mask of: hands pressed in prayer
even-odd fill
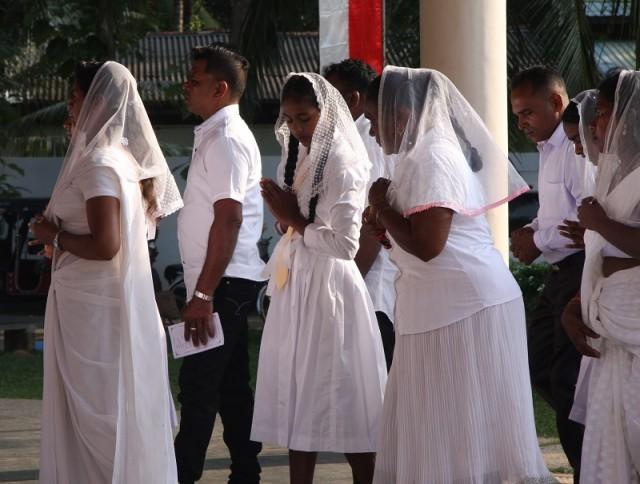
[[[214,313],[213,303],[193,296],[183,309],[181,315],[185,323],[184,328],[184,335],[185,341],[191,339],[194,345],[197,346],[206,344],[207,340],[215,336],[213,326],[213,311]]]
[[[272,179],[264,179],[260,181],[261,193],[270,210],[279,223],[283,227],[292,227],[302,234],[308,222],[302,215],[299,208],[297,198],[294,192],[286,191],[281,188]]]
[[[566,245],[567,248],[578,249],[585,249],[584,240],[584,235],[585,229],[578,221],[568,220],[565,219],[563,222],[564,225],[559,225],[558,228],[561,235],[567,238],[571,241],[571,244]]]
[[[386,229],[379,222],[377,211],[371,206],[367,206],[364,211],[362,219],[363,229],[366,233],[378,239],[384,248],[390,249],[391,245],[389,240],[386,235]]]
[[[369,191],[368,197],[369,203],[376,211],[383,207],[388,206],[387,193],[391,180],[384,178],[378,178],[372,185]]]
[[[541,253],[535,244],[533,234],[534,236],[534,230],[529,227],[523,227],[511,233],[511,250],[514,256],[522,262],[527,265],[531,264]]]
[[[583,322],[580,301],[578,298],[574,298],[566,306],[562,315],[561,322],[567,335],[576,348],[582,355],[595,358],[600,358],[600,353],[587,344],[587,337],[596,339],[601,336],[596,333]]]
[[[371,206],[367,206],[363,212],[362,221],[364,227],[367,233],[373,236],[378,237],[385,234],[385,228],[380,224],[378,219],[376,210]]]
[[[592,197],[588,197],[583,200],[582,203],[578,209],[578,218],[582,226],[589,230],[599,231],[601,226],[609,219],[605,211],[596,199]]]

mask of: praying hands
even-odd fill
[[[309,223],[300,212],[296,195],[292,192],[286,191],[281,188],[271,179],[263,179],[260,183],[262,195],[269,208],[282,227],[283,226],[292,227],[301,234],[304,234],[304,229]]]

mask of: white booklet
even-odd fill
[[[224,345],[224,336],[220,320],[218,313],[213,313],[211,323],[213,325],[214,337],[207,340],[206,344],[197,346],[194,345],[191,339],[185,341],[184,334],[184,322],[172,325],[168,327],[173,353],[175,359],[209,350]]]

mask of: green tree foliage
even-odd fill
[[[136,47],[138,39],[150,31],[168,27],[173,6],[172,0],[159,0],[155,2],[134,0],[0,0],[0,103],[0,155],[9,151],[32,155],[43,154],[60,154],[64,152],[64,140],[62,136],[48,132],[46,126],[60,126],[66,115],[65,104],[40,105],[33,103],[29,88],[37,84],[47,86],[51,79],[67,79],[71,77],[75,64],[80,60],[106,60],[115,58],[115,52],[129,52]],[[9,174],[19,175],[14,165],[0,160],[0,196],[15,195],[16,191],[9,181]]]

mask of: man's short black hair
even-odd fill
[[[566,86],[564,80],[560,74],[555,70],[545,66],[537,65],[525,69],[517,73],[511,80],[511,89],[513,90],[522,86],[528,85],[533,89],[534,93],[538,93],[541,89],[552,89],[556,87],[566,92]]]
[[[370,65],[360,60],[354,59],[346,59],[341,62],[332,64],[326,67],[324,71],[324,77],[327,78],[331,76],[335,76],[347,85],[350,89],[355,90],[364,95],[370,83],[376,78],[377,74]]]
[[[191,57],[193,61],[198,60],[206,60],[206,72],[215,75],[219,80],[223,80],[228,83],[232,96],[236,99],[240,98],[244,92],[249,68],[249,63],[246,58],[239,54],[228,45],[220,43],[217,43],[206,46],[197,46],[192,48]]]

